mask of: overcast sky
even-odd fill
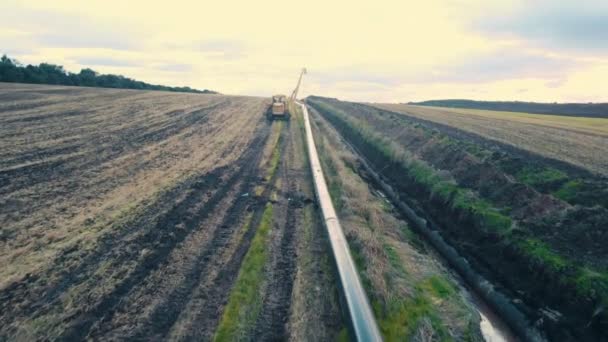
[[[360,101],[393,102],[446,98],[466,98],[486,100],[507,100],[608,102],[608,0],[431,0],[419,1],[397,0],[317,0],[295,1],[281,0],[145,1],[77,0],[23,1],[1,0],[0,5],[0,51],[25,63],[49,62],[63,65],[72,72],[88,66],[101,73],[115,73],[152,83],[213,89],[224,93],[268,96],[273,93],[289,93],[295,85],[300,67],[307,66],[309,73],[304,80],[303,95],[314,94]]]

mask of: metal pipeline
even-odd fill
[[[337,268],[343,296],[347,307],[351,329],[357,341],[383,341],[380,332],[367,297],[359,277],[345,237],[333,206],[314,142],[309,116],[306,106],[300,102],[296,102],[302,109],[304,119],[309,158],[314,183],[314,187],[327,231],[332,251]]]

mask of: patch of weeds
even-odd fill
[[[324,143],[321,143],[318,152],[325,176],[327,182],[328,188],[332,202],[334,206],[335,210],[339,212],[344,206],[344,201],[342,197],[343,193],[343,189],[341,181],[341,178],[338,173],[337,168],[333,160],[326,152]]]
[[[337,335],[335,340],[338,342],[348,342],[354,340],[350,338],[350,335],[347,328],[342,328]]]
[[[497,209],[490,207],[481,206],[479,210],[476,202],[475,204],[472,205],[473,211],[475,213],[480,217],[484,226],[501,234],[505,235],[509,233],[512,226],[512,220],[508,216],[504,215]],[[479,202],[484,202],[480,200]]]
[[[430,187],[431,188],[436,184],[440,183],[442,180],[436,173],[432,168],[425,163],[421,161],[414,160],[407,165],[401,164],[407,168],[408,175],[411,175],[414,180],[419,183]]]
[[[557,253],[551,250],[547,244],[537,239],[529,238],[519,242],[519,246],[532,258],[546,267],[550,269],[551,272],[558,277],[559,281],[575,288],[579,296],[592,299],[605,305],[608,305],[608,272],[595,270],[588,267],[581,267],[563,257]]]
[[[251,243],[250,247],[243,261],[235,284],[231,291],[229,299],[214,337],[214,341],[231,341],[239,339],[246,335],[249,329],[254,325],[262,305],[262,301],[259,295],[260,289],[264,280],[264,269],[268,256],[268,250],[267,245],[272,224],[273,208],[271,204],[267,204],[264,211],[260,224]]]
[[[387,243],[384,243],[383,248],[387,256],[389,263],[393,269],[399,273],[402,276],[406,274],[406,271],[398,254],[394,247]]]
[[[421,251],[425,252],[426,250],[426,246],[424,242],[418,234],[417,234],[413,231],[405,224],[404,223],[401,227],[401,231],[403,234],[406,240]]]
[[[344,202],[342,198],[342,184],[338,181],[333,180],[335,181],[328,181],[328,190],[334,206],[336,211],[340,211],[343,207],[344,206]]]
[[[258,197],[262,195],[265,189],[266,188],[260,185],[256,185],[254,188],[254,195]]]
[[[519,242],[519,246],[524,250],[526,254],[535,260],[549,267],[555,271],[561,271],[566,269],[569,265],[568,261],[558,254],[552,251],[548,245],[544,242],[540,240],[533,238],[527,238]]]
[[[480,146],[480,145],[470,142],[466,141],[468,142],[459,142],[459,143],[464,145],[464,149],[469,153],[474,156],[482,160],[489,158],[492,156],[493,152]]]
[[[581,180],[575,179],[576,180],[571,180],[563,184],[557,191],[553,192],[554,196],[567,202],[570,202],[575,200],[583,185]]]
[[[348,244],[350,252],[361,280],[363,286],[365,290],[368,294],[372,293],[373,288],[371,281],[368,276],[366,269],[366,262],[365,258],[361,252],[360,242],[353,239],[348,239]]]
[[[454,293],[454,287],[444,279],[437,276],[433,276],[422,281],[416,285],[416,294],[411,298],[394,300],[389,302],[384,306],[377,302],[373,306],[383,336],[386,341],[401,341],[411,339],[424,319],[428,319],[434,332],[440,341],[447,341],[451,340],[450,334],[436,312],[435,306],[436,301],[446,298]]]
[[[481,335],[480,326],[479,328],[479,323],[475,322],[476,321],[471,320],[468,325],[464,335],[462,339],[463,341],[472,342],[485,342],[485,340]]]
[[[273,150],[272,154],[267,171],[267,179],[270,180],[274,175],[275,174],[278,167],[281,155],[281,143],[282,137],[279,137]],[[278,122],[279,132],[282,127],[283,122]]]
[[[575,282],[580,295],[585,296],[589,295],[601,297],[601,301],[606,305],[608,304],[608,272],[601,272],[595,271],[587,267],[581,267],[578,272]]]
[[[431,187],[431,191],[433,196],[437,196],[445,202],[450,202],[459,189],[455,183],[447,181],[441,181],[436,183]]]
[[[451,189],[452,193],[449,198],[451,198],[451,206],[454,208],[469,212],[481,225],[485,229],[503,234],[508,234],[512,226],[512,222],[511,218],[503,214],[499,209],[495,208],[488,202],[475,196],[472,192],[456,187]]]
[[[453,285],[448,282],[444,277],[436,276],[431,276],[420,282],[417,286],[422,292],[430,294],[434,297],[444,299],[456,293],[456,290]]]
[[[565,173],[559,170],[552,168],[545,168],[525,167],[518,172],[514,175],[517,180],[527,185],[537,188],[544,189],[558,183],[565,181],[568,177]]]

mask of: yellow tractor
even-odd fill
[[[284,119],[288,120],[290,118],[290,114],[288,110],[287,97],[284,95],[274,95],[272,98],[272,105],[268,108],[267,115],[269,119]]]
[[[301,71],[296,88],[293,91],[289,99],[284,95],[276,95],[272,96],[272,102],[271,106],[267,109],[267,116],[269,120],[276,119],[283,119],[288,120],[290,119],[290,115],[288,107],[297,99],[297,95],[300,87],[303,75],[307,73],[306,68],[303,68]]]

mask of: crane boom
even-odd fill
[[[299,90],[300,85],[302,80],[302,76],[307,73],[307,72],[306,68],[302,68],[298,81],[298,82],[290,97],[291,102],[292,101],[296,100],[297,94]]]

